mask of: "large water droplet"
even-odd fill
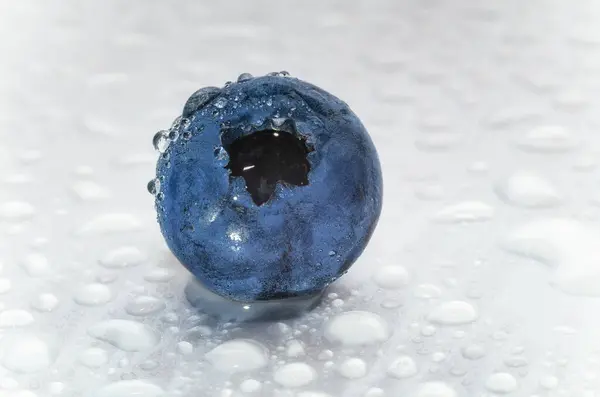
[[[160,338],[158,334],[151,328],[146,325],[134,321],[117,319],[113,319],[104,321],[92,326],[88,330],[89,335],[98,339],[106,342],[124,351],[135,352],[149,350],[155,346],[159,342]]]
[[[391,331],[386,321],[380,316],[374,313],[362,311],[350,311],[336,316],[331,319],[325,324],[324,333],[325,338],[332,342],[337,342],[346,345],[364,345],[373,344],[385,341],[390,337]]]
[[[475,309],[470,303],[462,301],[450,301],[441,304],[432,311],[427,318],[431,322],[442,325],[458,325],[471,323],[477,319],[477,312]]]
[[[207,353],[205,357],[214,367],[220,371],[230,373],[245,372],[255,370],[266,366],[268,362],[268,350],[262,345],[252,340],[240,339],[235,339],[223,343]]]
[[[287,364],[275,370],[273,378],[276,383],[287,388],[295,388],[305,386],[313,382],[317,377],[317,373],[314,368],[306,363],[298,362]]]

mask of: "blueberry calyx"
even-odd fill
[[[306,155],[310,152],[303,140],[288,132],[278,130],[264,129],[239,138],[224,147],[229,155],[230,160],[226,168],[230,170],[231,177],[244,177],[247,189],[256,205],[260,206],[268,201],[272,197],[278,181],[286,185],[305,186],[309,184],[308,175],[311,167]]]

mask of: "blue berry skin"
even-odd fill
[[[221,89],[210,87],[197,91],[186,103],[182,116],[188,123],[160,156],[157,166],[157,177],[160,182],[160,192],[155,196],[159,225],[169,247],[181,263],[210,290],[226,298],[244,302],[306,296],[318,293],[348,270],[365,248],[376,226],[382,207],[382,176],[377,152],[362,123],[343,101],[313,85],[295,78],[279,75],[268,75],[230,83]],[[278,182],[271,198],[260,206],[254,202],[243,177],[230,175],[227,147],[236,139],[266,129],[288,132],[302,139],[312,151],[306,156],[310,165],[307,186],[296,186]]]

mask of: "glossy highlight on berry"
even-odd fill
[[[382,177],[376,150],[362,123],[344,102],[314,85],[292,77],[286,71],[259,77],[243,74],[233,83],[226,84],[223,88],[209,87],[198,90],[188,100],[181,115],[167,131],[161,131],[153,141],[160,154],[157,166],[157,176],[148,189],[155,195],[158,223],[169,247],[178,260],[209,290],[227,299],[244,302],[313,296],[347,271],[364,250],[376,226],[382,207]]]

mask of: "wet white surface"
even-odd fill
[[[422,397],[493,396],[600,397],[600,177],[600,4],[595,0],[472,1],[468,0],[297,1],[159,2],[154,1],[0,0],[0,387],[0,396],[178,396],[385,397],[402,395]],[[157,131],[168,127],[189,95],[203,85],[221,85],[246,71],[257,75],[284,69],[343,98],[363,120],[379,149],[385,180],[384,212],[372,243],[348,275],[332,286],[317,309],[300,318],[261,324],[231,324],[208,319],[186,301],[183,292],[188,276],[167,251],[156,225],[152,198],[145,189],[157,158],[150,141]]]

